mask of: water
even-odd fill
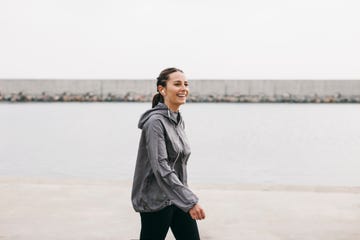
[[[183,106],[181,110],[185,119],[187,132],[192,148],[192,153],[189,163],[189,181],[193,183],[253,183],[346,186],[360,186],[360,117],[359,104],[229,104],[190,103]],[[0,176],[101,179],[131,180],[134,168],[140,132],[136,127],[140,114],[150,107],[150,103],[42,103],[8,104],[0,104]]]

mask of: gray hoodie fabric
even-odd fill
[[[184,123],[180,113],[178,115],[178,119],[175,119],[165,104],[159,103],[158,105],[144,113],[141,117],[138,126],[142,130],[135,169],[131,198],[134,209],[138,212],[154,212],[162,209],[170,205],[175,205],[187,213],[198,201],[198,197],[188,188],[187,181],[187,171],[186,167],[190,154],[190,147],[184,131]]]

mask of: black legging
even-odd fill
[[[177,240],[198,240],[200,239],[197,225],[196,221],[191,218],[190,214],[183,211],[175,206],[171,205],[161,210],[156,212],[146,213],[140,213],[141,219],[141,227],[140,240],[164,240],[170,227],[174,235]]]

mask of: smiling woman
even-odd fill
[[[167,232],[170,227],[176,239],[196,240],[200,239],[197,224],[195,220],[200,220],[205,218],[205,212],[198,203],[198,198],[189,188],[187,184],[187,171],[186,167],[190,154],[190,148],[185,134],[184,123],[179,111],[179,107],[186,102],[186,98],[189,92],[188,86],[188,82],[182,70],[175,68],[167,68],[160,73],[156,83],[158,92],[154,97],[152,107],[141,116],[138,127],[142,130],[139,147],[133,182],[132,195],[132,201],[134,209],[141,214],[141,228],[140,239],[165,239]]]

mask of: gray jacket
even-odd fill
[[[184,123],[179,112],[178,120],[174,119],[166,105],[161,103],[144,113],[141,117],[138,126],[142,131],[139,146],[133,182],[132,193],[132,203],[136,212],[152,212],[160,210],[172,204],[187,212],[198,202],[197,196],[188,188],[186,164],[190,155],[190,147],[184,131]]]

